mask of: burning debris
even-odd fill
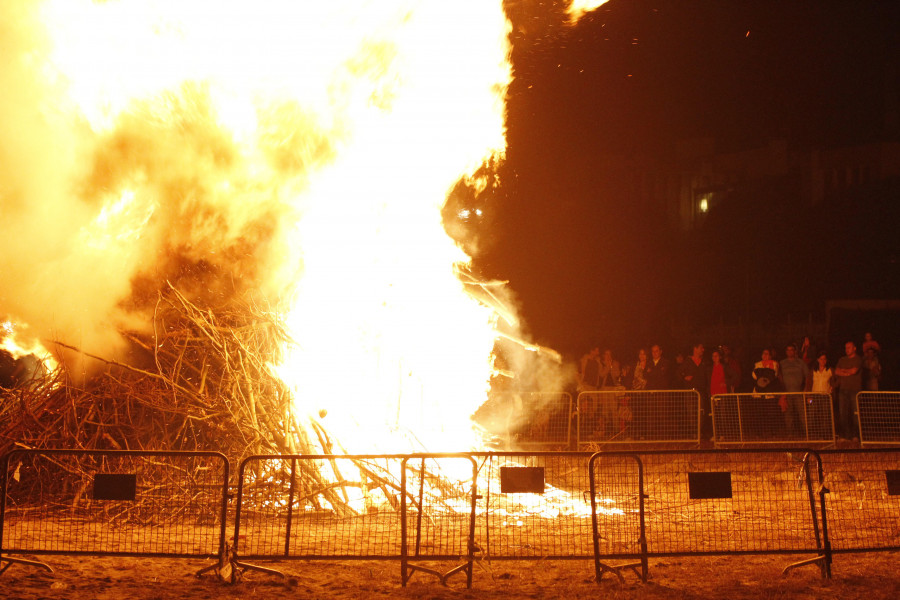
[[[291,413],[290,392],[267,361],[276,359],[290,338],[275,314],[249,302],[234,301],[223,307],[201,309],[172,286],[159,296],[151,334],[128,333],[131,348],[129,364],[90,355],[106,367],[83,381],[65,365],[32,388],[19,387],[3,392],[4,400],[0,406],[0,452],[17,447],[51,448],[56,447],[145,450],[218,450],[235,460],[253,453],[300,453],[313,451],[312,432],[318,451],[331,451],[332,445],[325,430],[315,425],[304,427],[303,420]],[[58,341],[56,347],[79,353],[78,348]]]

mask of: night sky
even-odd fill
[[[895,228],[900,185],[887,181],[856,193],[864,197],[845,205],[814,209],[800,204],[795,190],[779,181],[764,181],[713,209],[703,224],[687,234],[670,225],[664,214],[623,203],[593,166],[601,155],[662,156],[679,140],[713,136],[718,152],[741,151],[785,139],[789,149],[827,148],[879,141],[898,141],[897,130],[885,125],[886,107],[897,95],[898,46],[894,39],[900,18],[900,3],[883,1],[737,2],[718,0],[612,0],[572,26],[565,23],[564,2],[507,1],[507,11],[512,21],[514,80],[508,92],[508,154],[496,168],[500,183],[479,197],[462,201],[485,206],[484,218],[466,226],[479,245],[474,267],[486,277],[510,280],[534,340],[575,356],[594,343],[627,350],[665,338],[673,319],[700,327],[721,320],[779,320],[789,313],[823,315],[825,301],[834,298],[897,298],[900,284]]]

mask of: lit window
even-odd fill
[[[708,212],[708,202],[706,198],[702,198],[700,201],[699,206],[699,210],[702,214]]]

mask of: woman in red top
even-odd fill
[[[731,371],[722,361],[721,353],[718,349],[713,351],[711,355],[712,361],[710,384],[710,395],[713,396],[720,394],[727,394],[733,391]]]

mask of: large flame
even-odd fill
[[[468,259],[443,231],[440,208],[455,181],[504,148],[503,98],[509,78],[508,25],[498,0],[330,0],[318,3],[293,0],[8,0],[0,10],[1,75],[7,97],[0,127],[8,133],[0,143],[4,236],[2,310],[44,338],[66,339],[95,354],[115,351],[117,327],[142,327],[133,283],[141,277],[166,272],[160,265],[173,249],[195,261],[218,264],[251,287],[288,299],[288,323],[296,343],[275,368],[295,389],[295,413],[322,419],[347,451],[404,450],[420,443],[434,450],[462,450],[476,444],[469,418],[487,396],[496,312],[467,296],[453,268]]]

